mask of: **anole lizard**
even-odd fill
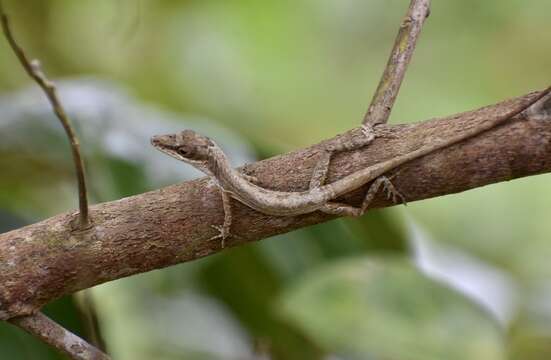
[[[464,116],[485,116],[486,120],[447,139],[438,139],[413,151],[373,165],[346,176],[330,184],[315,186],[316,181],[311,182],[311,188],[305,191],[289,192],[270,190],[255,185],[250,177],[232,168],[225,154],[214,141],[191,130],[187,130],[174,134],[152,136],[151,143],[155,148],[179,160],[186,162],[215,179],[221,191],[225,215],[224,225],[214,227],[221,233],[213,238],[222,238],[222,247],[224,239],[230,236],[231,214],[230,201],[231,197],[256,210],[266,214],[280,216],[293,216],[312,212],[318,210],[328,213],[340,215],[357,216],[364,214],[379,188],[383,183],[395,197],[397,193],[390,182],[383,174],[407,162],[475,136],[500,124],[528,108],[549,93],[551,87],[530,96],[524,97],[506,106],[499,104],[469,112]],[[370,187],[361,206],[357,208],[344,204],[331,201],[372,181],[374,181]],[[350,150],[354,149],[354,144],[338,147]],[[362,147],[361,143],[356,146]]]

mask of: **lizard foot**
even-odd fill
[[[383,186],[383,188],[387,195],[387,199],[392,199],[393,202],[397,204],[400,203],[406,205],[407,205],[407,203],[405,197],[395,188],[390,179],[385,176],[382,176]],[[396,174],[391,177],[391,178],[395,176]]]
[[[210,238],[209,241],[220,239],[221,244],[221,248],[225,248],[225,240],[231,236],[231,234],[227,228],[223,225],[211,225],[211,227],[218,231],[218,234]]]
[[[259,182],[257,177],[251,174],[252,173],[251,166],[250,164],[245,164],[241,169],[240,171],[239,171],[244,178],[249,182],[254,184],[257,185],[258,183]]]
[[[361,126],[361,130],[363,134],[367,139],[367,142],[371,142],[376,136],[374,127],[371,125],[364,124]]]
[[[257,185],[259,182],[258,178],[252,175],[247,174],[243,173],[242,176],[249,182],[253,184]]]
[[[243,166],[243,167],[240,172],[243,177],[244,178],[251,183],[252,183],[256,185],[260,182],[256,176],[251,175],[250,165],[246,164],[248,165]]]

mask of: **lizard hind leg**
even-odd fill
[[[398,172],[389,177],[382,176],[378,178],[383,178],[383,189],[386,193],[387,197],[387,199],[392,199],[392,202],[396,204],[402,204],[406,206],[407,206],[407,202],[403,194],[397,190],[394,186],[391,181],[399,172]]]
[[[381,186],[382,185],[387,194],[387,198],[392,198],[394,203],[398,203],[398,199],[400,199],[400,203],[405,203],[405,197],[399,192],[396,189],[390,181],[390,179],[385,176],[380,176],[372,183],[368,190],[360,207],[356,207],[341,203],[335,202],[328,202],[319,210],[325,213],[336,215],[357,217],[363,215],[366,211],[378,192]]]

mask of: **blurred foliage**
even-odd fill
[[[282,298],[283,310],[291,319],[328,348],[334,349],[348,359],[382,358],[411,360],[446,359],[503,359],[503,351],[499,328],[482,310],[474,306],[472,302],[438,283],[430,280],[420,273],[407,261],[388,258],[380,260],[364,258],[344,261],[318,270],[300,279]]]
[[[547,174],[409,205],[407,209],[377,211],[362,218],[341,220],[297,231],[194,262],[109,283],[92,290],[103,337],[115,359],[506,359],[546,359],[551,357],[551,316],[549,282],[551,191]],[[296,148],[357,126],[375,88],[408,1],[404,0],[308,0],[294,1],[208,0],[164,1],[96,0],[4,0],[19,40],[32,56],[40,57],[47,74],[59,84],[61,96],[79,132],[86,157],[93,202],[116,199],[196,176],[197,172],[153,150],[148,144],[149,135],[191,127],[220,141],[236,165]],[[460,112],[546,86],[551,78],[549,17],[551,2],[534,0],[433,1],[432,14],[425,27],[391,121],[403,122]],[[42,94],[31,84],[4,42],[0,41],[0,219],[2,231],[76,207],[76,193],[68,145]],[[54,359],[60,356],[9,324],[0,324],[0,357],[12,359]],[[66,297],[47,306],[47,313],[85,338],[92,335],[76,301]]]

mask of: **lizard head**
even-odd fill
[[[185,130],[175,134],[161,135],[152,136],[151,141],[152,145],[159,150],[177,159],[193,165],[208,160],[209,154],[209,148],[213,146],[213,142],[208,138],[197,133],[192,130]]]

